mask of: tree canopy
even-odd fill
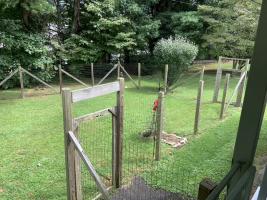
[[[172,37],[183,37],[197,45],[199,49],[198,58],[202,59],[215,58],[220,55],[234,57],[249,58],[252,52],[260,8],[260,2],[247,0],[146,0],[32,0],[0,0],[0,80],[14,67],[21,65],[29,69],[34,69],[48,79],[54,75],[49,72],[63,59],[68,63],[110,62],[113,54],[120,54],[125,62],[130,62],[133,57],[141,61],[144,55],[149,56],[149,62],[154,61],[153,52],[158,41]]]

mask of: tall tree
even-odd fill
[[[210,5],[203,5],[199,7],[199,12],[203,19],[205,23],[206,31],[202,38],[204,40],[203,47],[209,49],[209,54],[216,57],[221,55],[233,57],[240,57],[242,58],[251,57],[254,44],[255,35],[259,14],[260,5],[252,1],[248,0],[241,1],[239,0],[231,1],[233,0],[223,0],[217,2]]]
[[[74,4],[73,8],[74,6],[73,12],[74,10],[73,16],[72,29],[72,33],[77,33],[79,31],[80,25],[80,0],[74,0]]]
[[[0,79],[4,78],[11,71],[21,65],[25,68],[39,75],[46,80],[50,80],[53,76],[52,67],[53,69],[53,57],[47,44],[48,40],[47,36],[49,17],[52,12],[53,14],[53,6],[48,1],[42,0],[17,0],[5,1],[1,0],[0,3],[1,6],[0,13]],[[19,82],[14,81],[7,82],[11,85],[4,85],[7,87],[15,85]],[[24,85],[27,85],[27,80]],[[45,21],[43,18],[46,16]]]

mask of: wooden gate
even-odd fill
[[[65,145],[66,178],[67,182],[67,192],[68,200],[81,200],[83,197],[81,186],[81,159],[94,181],[95,185],[104,199],[109,199],[107,186],[103,182],[100,176],[90,160],[90,155],[87,155],[79,140],[79,124],[82,122],[95,119],[102,116],[111,115],[112,119],[112,186],[119,188],[121,184],[122,170],[122,146],[123,126],[124,104],[124,79],[120,78],[119,81],[111,83],[83,89],[72,91],[69,89],[63,89],[62,95],[63,109]],[[73,116],[72,107],[74,103],[109,94],[111,93],[117,93],[117,101],[114,107],[109,108],[74,118]]]

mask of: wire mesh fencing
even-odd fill
[[[217,175],[214,175],[214,171],[207,170],[206,174],[197,170],[191,166],[187,168],[178,166],[183,160],[178,162],[177,157],[172,156],[177,150],[162,142],[161,154],[162,159],[159,161],[155,161],[155,141],[154,132],[156,128],[155,123],[155,112],[153,112],[154,103],[158,96],[157,90],[138,89],[133,88],[127,90],[125,97],[124,132],[123,143],[122,178],[122,183],[120,189],[111,188],[109,194],[111,199],[185,199],[196,199],[198,192],[199,182],[205,177],[211,177],[216,176],[217,180],[224,176],[225,169],[217,170]],[[81,123],[79,129],[80,141],[100,177],[107,188],[112,187],[112,125],[111,116],[102,116],[92,121]],[[97,196],[99,196],[99,192],[93,180],[85,167],[82,167],[82,186],[83,199],[93,199]],[[114,96],[111,95],[99,98],[84,104],[77,108],[79,113],[93,112],[101,108],[114,105]],[[168,104],[168,96],[164,97],[165,105],[165,115],[174,108]],[[164,130],[167,130],[168,126],[167,120],[173,121],[173,119],[165,118],[164,123]]]

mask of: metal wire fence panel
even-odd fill
[[[194,154],[190,157],[178,156],[179,150],[163,143],[161,149],[162,157],[161,161],[154,161],[155,151],[155,139],[154,137],[156,112],[153,112],[154,101],[158,98],[158,87],[155,87],[155,82],[146,80],[144,87],[139,90],[134,87],[127,87],[125,94],[125,107],[124,120],[123,143],[122,185],[120,189],[113,189],[110,193],[111,199],[157,199],[158,196],[162,199],[196,199],[198,192],[199,182],[206,177],[210,177],[217,181],[221,180],[227,170],[226,164],[231,161],[223,160],[213,160],[215,169],[209,169],[210,163],[211,158],[205,157],[205,145],[215,145],[221,143],[214,140],[212,144],[200,143],[203,147],[199,152],[200,156]],[[112,186],[112,129],[111,116],[104,116],[92,121],[82,123],[79,128],[81,143],[92,162],[98,173],[107,187]],[[194,116],[198,82],[198,78],[194,77],[190,82],[180,87],[173,93],[169,93],[164,99],[164,131],[168,133],[174,133],[179,136],[187,136],[190,140],[192,139],[190,135],[193,131]],[[79,103],[75,107],[75,115],[81,115],[93,112],[116,105],[116,95],[109,95]],[[99,193],[94,182],[84,167],[82,169],[82,186],[84,199],[91,199]],[[203,117],[202,122],[209,122],[208,125],[202,124],[201,129],[202,131],[210,127],[210,123],[218,121],[216,109],[206,110],[211,106],[218,106],[219,111],[219,104],[212,105],[203,103],[202,112],[212,112],[210,115]],[[211,92],[204,95],[204,102],[210,99]],[[206,77],[206,82],[214,82],[213,78]],[[220,153],[214,148],[214,154]],[[151,137],[144,137],[147,133]]]
[[[112,182],[112,129],[111,116],[104,116],[91,121],[81,123],[79,127],[79,137],[82,145],[85,151],[92,163],[97,172],[102,178],[102,180],[107,187],[111,186]],[[95,184],[86,168],[82,166],[82,188],[84,199],[88,199],[92,198],[97,195],[98,191]]]

